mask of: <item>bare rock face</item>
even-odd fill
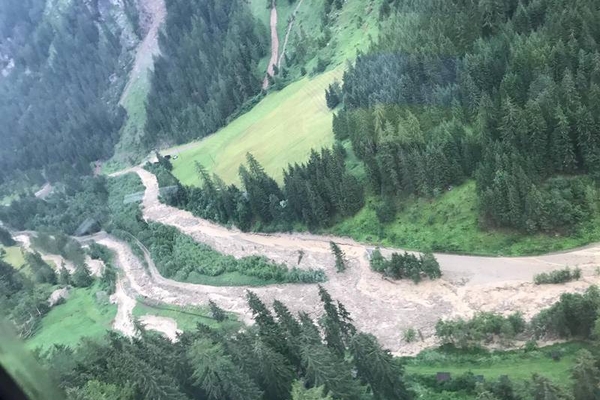
[[[67,299],[68,299],[70,293],[70,288],[68,287],[64,287],[66,288],[58,289],[53,292],[48,300],[49,306],[52,307],[61,303]]]

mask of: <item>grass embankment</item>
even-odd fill
[[[481,255],[508,255],[512,256],[538,254],[569,249],[600,240],[600,216],[583,223],[577,231],[567,236],[557,235],[526,235],[512,231],[484,230],[480,228],[477,196],[475,190],[475,182],[471,181],[444,193],[435,199],[414,199],[403,202],[403,207],[392,222],[380,224],[376,216],[374,198],[369,199],[366,206],[354,216],[339,223],[327,231],[332,234],[351,237],[357,240],[383,246],[399,247],[411,250],[474,254]]]
[[[174,168],[173,173],[183,184],[196,185],[200,182],[195,167],[196,161],[229,183],[239,183],[238,170],[240,165],[245,162],[245,156],[249,151],[277,181],[282,181],[283,169],[290,163],[305,162],[311,150],[333,145],[332,118],[333,114],[326,106],[324,94],[326,87],[336,79],[340,79],[343,73],[343,66],[313,78],[306,77],[290,85],[278,92],[271,93],[249,112],[241,116],[216,133],[196,143],[183,146],[178,159],[173,161]],[[177,153],[177,148],[165,151],[169,153]]]
[[[177,327],[183,331],[192,331],[196,330],[198,322],[215,329],[219,329],[230,332],[236,331],[243,325],[232,315],[228,315],[228,319],[222,322],[217,321],[211,317],[207,307],[180,307],[169,305],[157,305],[155,306],[141,303],[139,299],[133,311],[134,317],[138,318],[147,315],[152,315],[174,319],[177,323]]]
[[[3,249],[6,253],[4,257],[3,256],[3,261],[9,264],[18,270],[22,268],[26,263],[22,249],[18,246],[13,246],[7,247],[0,245],[0,249]]]
[[[592,350],[592,346],[586,343],[572,342],[550,346],[529,352],[519,350],[502,352],[448,353],[438,350],[425,351],[415,358],[406,359],[406,370],[407,374],[424,375],[434,375],[438,372],[449,372],[453,378],[470,371],[476,375],[483,375],[486,380],[495,380],[504,374],[514,381],[529,380],[534,372],[548,378],[561,385],[566,386],[571,384],[571,369],[575,363],[577,352],[582,349]],[[551,356],[554,352],[560,355],[560,359],[556,362]]]
[[[56,306],[43,318],[39,329],[34,336],[26,341],[27,347],[32,349],[39,347],[46,348],[56,344],[75,346],[83,337],[100,338],[111,328],[111,324],[116,315],[117,306],[109,303],[107,295],[101,300],[97,300],[96,293],[101,290],[95,285],[89,288],[81,288],[71,289],[69,297],[64,304]]]
[[[140,141],[143,135],[145,123],[147,118],[146,114],[145,101],[150,89],[150,77],[151,71],[147,68],[152,68],[152,54],[150,51],[145,57],[150,59],[144,61],[144,65],[141,70],[138,76],[132,78],[129,88],[126,94],[122,99],[121,104],[127,113],[126,121],[121,130],[120,135],[120,139],[115,148],[115,155],[108,163],[103,166],[103,173],[111,173],[123,168],[127,164],[131,164],[139,161],[139,157]]]

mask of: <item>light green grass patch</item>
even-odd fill
[[[139,76],[131,78],[130,86],[127,93],[122,99],[121,104],[125,109],[127,113],[126,121],[121,130],[120,139],[115,148],[115,155],[108,165],[111,171],[110,165],[120,166],[124,163],[134,164],[139,158],[139,151],[142,147],[140,141],[143,136],[146,121],[147,117],[145,105],[145,101],[150,89],[150,69],[152,66],[152,54],[150,53],[144,57],[149,58],[142,67],[143,71],[139,73]],[[104,169],[105,173],[109,170]]]
[[[438,372],[449,372],[453,378],[470,371],[476,375],[483,375],[487,381],[498,379],[501,375],[507,375],[512,381],[529,380],[534,372],[550,379],[554,382],[566,387],[571,384],[571,368],[574,366],[578,351],[582,349],[591,349],[589,344],[574,342],[545,347],[535,351],[525,352],[521,350],[501,352],[496,352],[485,354],[454,354],[448,355],[436,350],[423,352],[415,359],[407,359],[406,370],[407,374],[434,375]],[[555,361],[551,356],[552,352],[558,352],[561,356],[559,361]]]
[[[278,282],[274,280],[266,280],[261,278],[245,275],[236,271],[226,272],[216,276],[212,276],[200,274],[193,272],[190,273],[185,281],[190,283],[214,286],[254,286],[256,287],[277,284]],[[182,280],[175,278],[176,279],[182,281]]]
[[[339,223],[325,232],[341,236],[349,236],[357,240],[377,245],[403,248],[409,250],[475,254],[480,255],[505,255],[510,256],[540,254],[569,249],[600,240],[600,215],[586,222],[574,233],[568,236],[544,235],[545,234],[527,235],[508,230],[483,230],[479,224],[478,202],[474,180],[443,193],[435,199],[409,199],[398,202],[401,209],[397,214],[394,221],[384,224],[379,223],[375,210],[376,199],[369,198],[365,207],[354,216]]]
[[[139,299],[133,311],[134,317],[140,317],[146,315],[153,315],[170,318],[174,319],[177,323],[177,327],[183,331],[195,331],[198,323],[200,323],[216,329],[222,329],[228,331],[236,331],[241,327],[241,323],[235,319],[235,315],[229,315],[227,320],[220,323],[213,319],[206,307],[180,307],[169,305],[160,305],[152,306],[148,304],[141,303]]]
[[[31,349],[39,347],[46,348],[55,344],[74,346],[84,337],[98,338],[104,336],[107,330],[111,330],[111,324],[116,315],[117,306],[109,303],[99,304],[96,299],[96,294],[100,289],[96,286],[89,288],[72,289],[66,302],[53,308],[42,320],[40,328],[34,336],[27,340],[27,346]]]
[[[0,199],[0,205],[3,206],[9,206],[12,202],[12,201],[17,199],[18,197],[18,196],[14,194],[12,195],[8,195]]]
[[[376,39],[379,31],[378,12],[381,0],[346,0],[341,10],[333,9],[331,17],[332,21],[329,26],[331,30],[333,40],[330,42],[332,58],[331,63],[335,65],[354,59],[358,50],[363,51],[367,50],[372,41]],[[323,0],[305,0],[298,10],[295,23],[292,33],[303,31],[310,35],[314,32],[319,32],[322,22],[320,17],[323,6]],[[309,63],[309,67],[313,67],[313,63]]]
[[[5,246],[0,245],[0,249],[3,249],[6,253],[3,259],[3,261],[9,264],[15,268],[20,270],[24,266],[26,262],[21,247],[17,246],[3,247]]]
[[[333,145],[332,120],[333,113],[326,106],[324,93],[327,86],[336,79],[340,79],[343,73],[343,66],[313,78],[306,77],[301,80],[291,84],[279,92],[271,93],[249,112],[241,116],[216,133],[198,142],[167,150],[169,154],[180,152],[178,159],[173,162],[173,173],[183,183],[189,185],[199,185],[199,179],[195,169],[195,160],[206,167],[209,171],[217,174],[228,183],[239,183],[238,171],[240,164],[244,163],[247,151],[252,153],[270,175],[281,182],[284,168],[290,163],[305,162],[311,150]]]

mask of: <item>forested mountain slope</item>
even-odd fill
[[[159,38],[161,53],[155,64],[151,90],[148,96],[146,134],[142,144],[148,149],[161,142],[180,143],[212,133],[224,124],[227,117],[239,108],[246,101],[260,92],[261,86],[257,63],[266,53],[268,37],[265,26],[254,19],[245,1],[212,0],[205,2],[174,1],[167,1],[167,15],[165,31]]]
[[[1,38],[1,50],[4,68],[0,84],[0,117],[3,122],[0,134],[3,144],[0,150],[0,182],[13,177],[16,172],[45,169],[47,180],[59,180],[59,175],[73,168],[80,172],[89,171],[88,162],[110,156],[123,118],[123,112],[117,104],[128,70],[131,57],[128,51],[137,43],[135,7],[131,0],[115,2],[101,1],[86,3],[77,1],[56,3],[42,0],[18,1],[10,0],[2,3]]]
[[[597,23],[600,12],[596,1],[442,1],[432,0],[423,2],[389,1],[389,13],[395,13],[370,51],[360,56],[344,77],[343,92],[344,109],[334,118],[334,133],[339,140],[349,139],[356,154],[364,163],[370,190],[392,206],[386,211],[393,216],[396,199],[410,195],[432,198],[470,178],[476,179],[481,226],[511,228],[522,232],[570,233],[581,223],[593,217],[597,206],[596,183],[600,153],[598,97],[600,93],[600,34]]]

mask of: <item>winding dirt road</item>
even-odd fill
[[[556,301],[563,292],[582,292],[591,284],[600,282],[595,270],[600,258],[600,244],[564,253],[538,257],[492,258],[437,254],[445,277],[436,281],[425,281],[418,285],[405,281],[389,282],[370,270],[366,254],[369,247],[349,239],[302,234],[284,234],[262,235],[231,230],[193,216],[188,212],[161,204],[158,199],[158,184],[154,175],[140,168],[133,170],[138,174],[146,187],[142,205],[144,218],[176,227],[181,231],[223,253],[238,257],[259,254],[290,266],[297,265],[299,250],[304,252],[300,268],[324,268],[329,279],[323,285],[334,298],[342,302],[352,314],[358,328],[376,335],[384,345],[397,354],[413,354],[434,344],[434,326],[439,318],[470,316],[477,311],[492,311],[507,313],[519,310],[529,317]],[[244,299],[246,287],[216,287],[178,282],[161,277],[146,251],[148,273],[126,245],[106,235],[98,241],[116,251],[132,291],[140,295],[167,303],[180,305],[193,304],[205,304],[210,298],[226,310],[239,314],[247,323],[251,320]],[[315,285],[281,284],[252,289],[269,305],[275,298],[283,301],[294,311],[304,310],[314,315],[321,309]],[[565,266],[580,266],[584,279],[563,285],[536,286],[532,284],[533,275]],[[330,239],[339,244],[349,258],[349,269],[344,273],[336,274],[329,246]],[[402,332],[411,327],[420,330],[425,341],[410,344],[402,343]],[[383,249],[384,254],[389,254],[392,249]]]

